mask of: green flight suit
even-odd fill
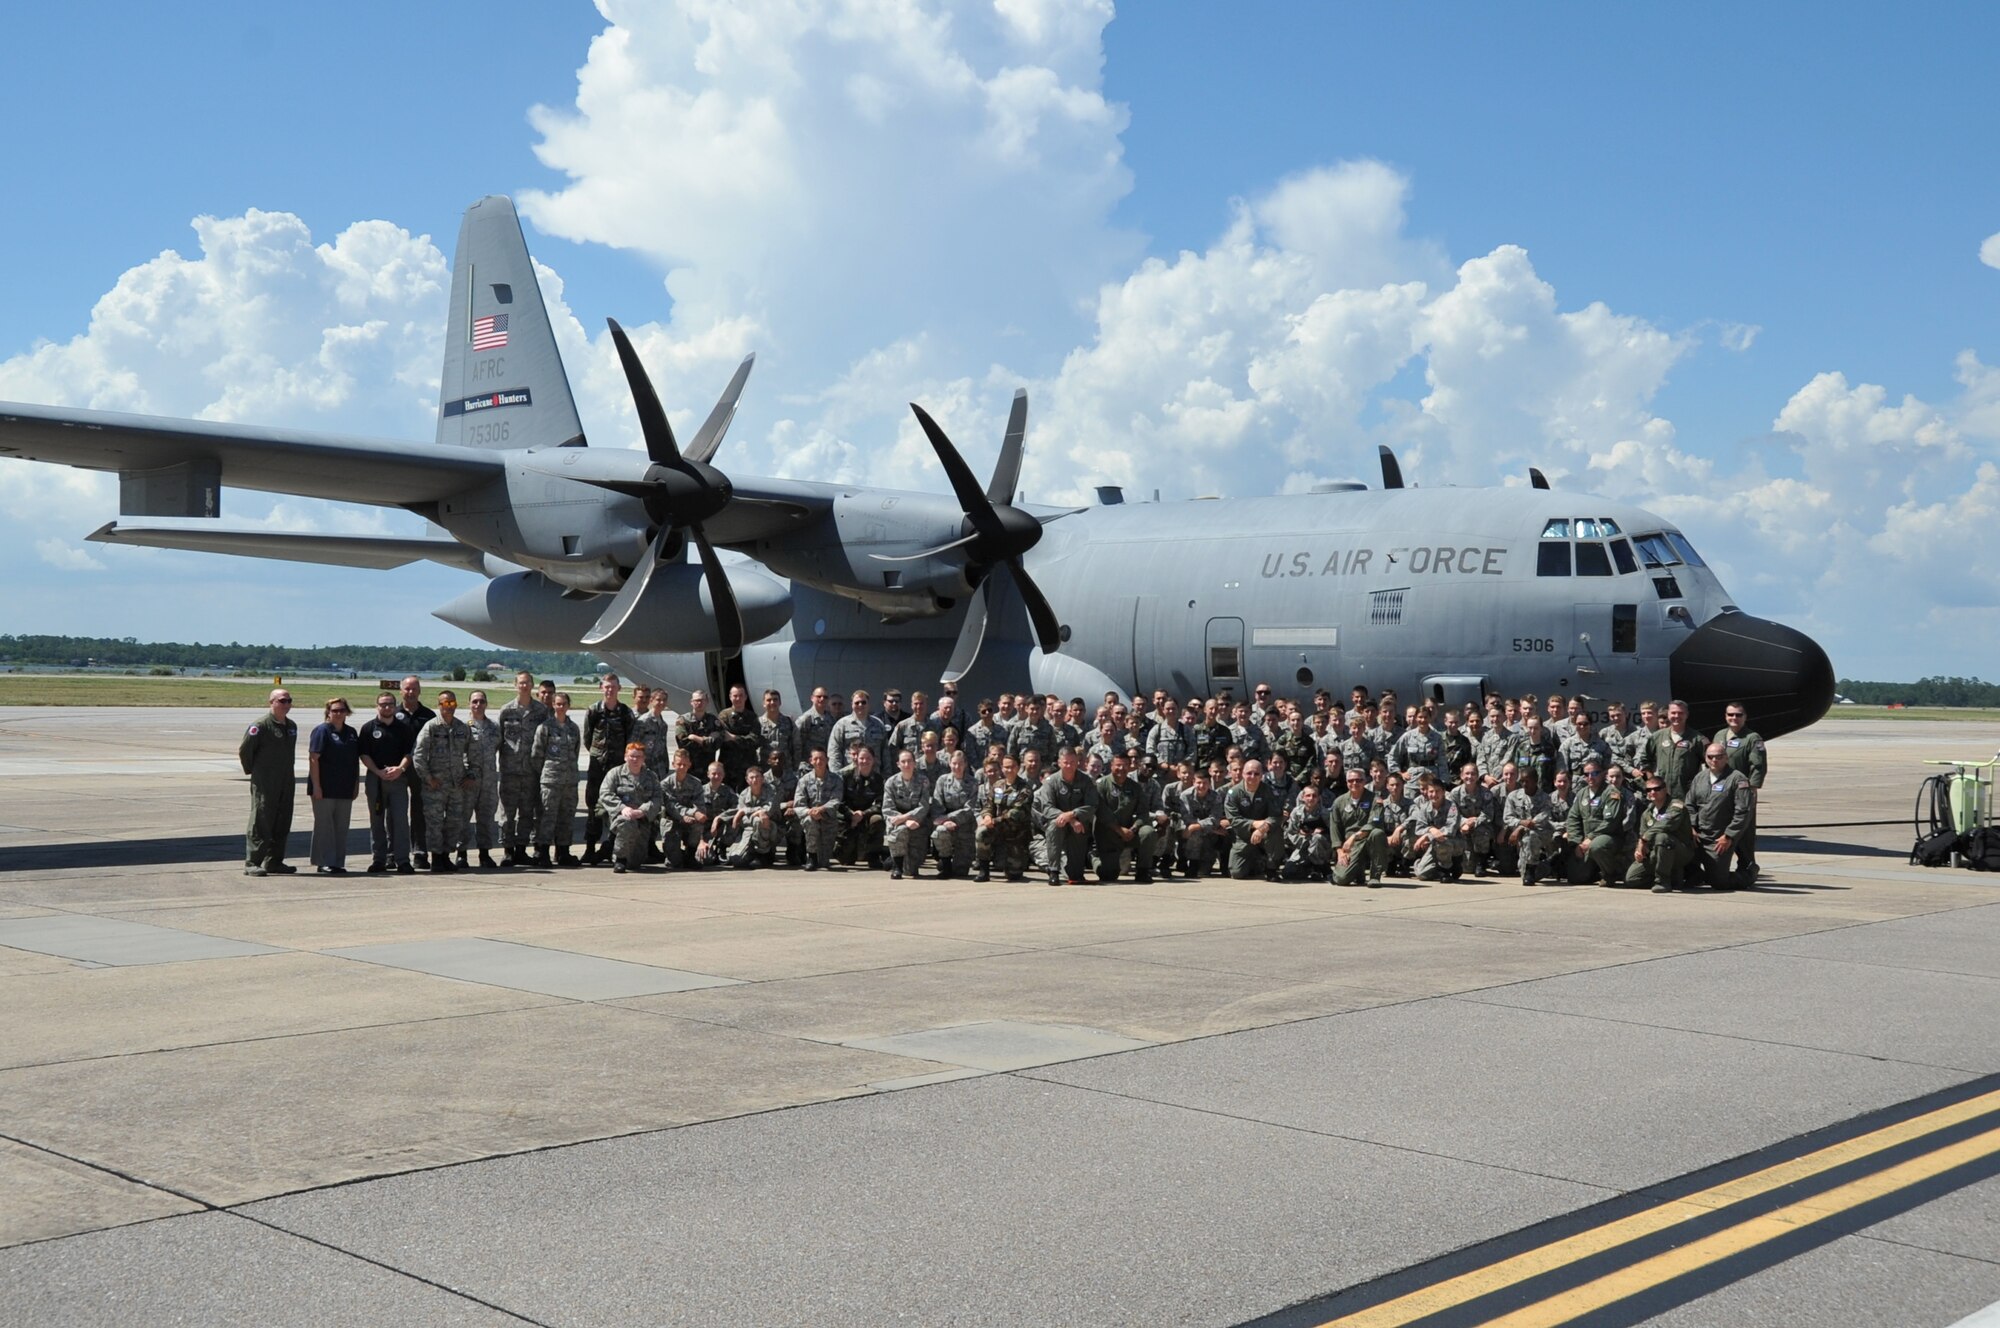
[[[1645,850],[1644,857],[1634,860],[1628,867],[1624,879],[1628,887],[1648,887],[1658,893],[1682,887],[1686,871],[1697,859],[1698,851],[1687,809],[1680,801],[1669,801],[1664,807],[1654,808],[1649,799],[1640,816],[1639,839]]]
[[[1615,886],[1624,880],[1626,863],[1619,850],[1624,841],[1626,814],[1624,795],[1619,789],[1608,785],[1594,792],[1587,787],[1575,793],[1566,826],[1566,836],[1571,844],[1585,848],[1585,856],[1579,857],[1572,850],[1567,859],[1567,874],[1570,884],[1587,883],[1592,867],[1596,868],[1604,885]]]
[[[239,761],[251,784],[251,811],[246,833],[246,868],[272,868],[283,864],[293,817],[296,786],[295,755],[298,730],[295,721],[269,712],[247,728],[239,745]]]

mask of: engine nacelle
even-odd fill
[[[436,617],[492,643],[513,649],[574,651],[611,602],[608,596],[569,597],[561,586],[536,572],[519,572],[495,578],[433,611]],[[605,652],[628,651],[700,652],[720,648],[707,582],[699,565],[676,564],[659,568],[622,631],[593,648]],[[791,619],[790,588],[751,566],[731,563],[726,568],[749,642],[776,632]]]

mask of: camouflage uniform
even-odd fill
[[[794,723],[795,740],[791,759],[794,766],[803,773],[809,769],[812,750],[830,751],[830,737],[838,719],[831,713],[808,709]],[[842,762],[829,756],[829,771]]]
[[[1287,854],[1280,872],[1289,879],[1323,879],[1333,858],[1333,847],[1330,836],[1330,817],[1324,805],[1316,802],[1311,807],[1302,798],[1293,807],[1286,820],[1284,838]]]
[[[1407,780],[1414,780],[1422,771],[1429,771],[1448,781],[1448,775],[1444,768],[1444,745],[1436,731],[1412,729],[1401,734],[1388,749],[1389,770],[1393,773],[1402,773]]]
[[[725,782],[719,784],[711,781],[702,784],[700,791],[701,808],[707,815],[695,856],[697,865],[712,864],[720,860],[729,843],[735,824],[734,812],[739,802],[738,793]]]
[[[1500,778],[1503,767],[1509,761],[1513,744],[1513,736],[1507,733],[1490,729],[1482,733],[1474,745],[1474,760],[1483,779],[1497,782]]]
[[[706,833],[706,822],[694,819],[691,814],[706,811],[705,783],[690,774],[686,776],[673,776],[662,784],[663,801],[661,818],[664,856],[670,867],[681,868],[695,864],[701,843]]]
[[[746,707],[740,709],[731,707],[724,710],[718,718],[720,733],[719,757],[725,768],[725,781],[733,788],[742,788],[748,767],[761,763],[763,742],[760,716]]]
[[[850,713],[837,720],[830,729],[826,748],[830,768],[838,769],[848,766],[849,747],[858,742],[870,750],[876,761],[876,773],[879,773],[889,730],[877,716],[858,717]]]
[[[1697,861],[1699,854],[1686,806],[1679,801],[1670,801],[1663,807],[1654,807],[1649,800],[1640,817],[1639,840],[1645,845],[1645,856],[1630,863],[1624,878],[1626,886],[1649,887],[1655,892],[1666,892],[1683,885],[1686,870]]]
[[[518,861],[534,838],[540,816],[539,767],[531,754],[536,733],[549,717],[549,709],[533,697],[525,706],[513,701],[501,709],[498,716],[499,742],[500,797],[506,846]]]
[[[638,717],[634,722],[631,741],[639,743],[645,750],[645,768],[650,771],[663,783],[671,777],[672,755],[675,748],[674,723],[664,712],[657,715],[649,713]]]
[[[484,854],[499,846],[496,830],[496,818],[500,796],[500,771],[498,761],[500,742],[499,725],[490,717],[465,720],[473,738],[472,761],[478,782],[470,794],[468,811],[469,821],[461,841]]]
[[[822,777],[809,769],[799,776],[793,791],[793,818],[800,832],[808,864],[813,868],[824,868],[830,865],[845,817],[842,780],[839,775],[830,771]],[[822,815],[816,819],[808,813],[815,808],[821,809]]]
[[[931,845],[939,859],[939,876],[948,878],[958,873],[962,856],[969,856],[974,840],[971,830],[977,791],[971,774],[962,778],[947,771],[931,783]]]
[[[470,726],[460,719],[439,717],[428,722],[418,736],[413,761],[425,813],[427,849],[435,866],[439,854],[457,852],[464,847],[464,834],[473,791],[469,784],[476,784],[478,773],[474,765],[474,739]]]
[[[1020,764],[1026,751],[1033,750],[1040,754],[1043,769],[1052,770],[1056,761],[1058,739],[1055,728],[1045,717],[1035,721],[1018,723],[1010,730],[1007,743],[1007,754],[1014,756]]]
[[[1531,884],[1540,873],[1544,860],[1552,855],[1555,845],[1555,813],[1549,796],[1538,790],[1533,795],[1518,787],[1506,794],[1502,810],[1503,828],[1509,835],[1518,828],[1521,832],[1518,841],[1509,846],[1512,851],[1512,866],[1520,872],[1524,884]]]
[[[1181,791],[1178,823],[1184,863],[1191,878],[1212,874],[1225,845],[1225,833],[1221,825],[1224,815],[1225,798],[1222,792],[1211,787],[1205,793],[1191,784]]]
[[[1581,777],[1586,760],[1596,757],[1607,771],[1616,760],[1607,743],[1594,735],[1587,739],[1572,731],[1567,737],[1559,740],[1559,760],[1562,768],[1568,771],[1574,780]]]
[[[930,784],[918,773],[905,777],[900,771],[884,780],[880,806],[884,825],[884,845],[889,853],[897,876],[917,877],[927,849],[931,794]],[[918,824],[911,826],[904,823],[910,817],[917,818]]]
[[[1459,827],[1459,833],[1465,841],[1465,851],[1475,872],[1481,872],[1492,849],[1499,812],[1496,798],[1481,784],[1468,791],[1462,783],[1447,790],[1446,799],[1461,822],[1471,819],[1475,824],[1469,832]]]
[[[777,791],[767,779],[754,793],[748,788],[736,796],[724,858],[733,868],[744,869],[769,864],[779,847],[782,824],[781,800]]]
[[[539,816],[536,835],[536,845],[543,850],[552,848],[565,852],[571,847],[578,800],[577,760],[581,749],[581,736],[576,722],[568,717],[558,721],[552,713],[536,732],[531,744],[531,760],[537,772],[539,787]]]
[[[781,712],[775,717],[759,714],[759,733],[765,759],[774,750],[783,752],[787,765],[795,769],[803,770],[807,767],[798,761],[794,754],[797,747],[797,727],[795,721]]]
[[[1448,798],[1435,804],[1426,795],[1413,801],[1405,822],[1405,843],[1417,852],[1412,871],[1419,880],[1434,881],[1447,876],[1456,877],[1462,867],[1467,848],[1467,841],[1458,831],[1459,812]],[[1442,839],[1432,840],[1429,832],[1441,828],[1445,833]]]
[[[629,742],[636,717],[630,706],[621,701],[609,706],[601,700],[588,708],[583,722],[582,739],[587,757],[585,796],[587,853],[596,853],[604,835],[603,819],[597,803],[603,781],[612,771],[623,768],[625,748]]]
[[[1233,785],[1224,796],[1223,810],[1231,826],[1232,843],[1229,852],[1229,875],[1239,880],[1263,877],[1274,869],[1282,849],[1283,820],[1281,804],[1266,782],[1262,781],[1254,792],[1244,782]],[[1268,819],[1274,823],[1261,843],[1253,842],[1254,822]]]
[[[675,725],[675,746],[689,753],[693,777],[705,782],[709,764],[720,758],[721,730],[719,721],[712,712],[705,710],[699,716],[685,713]]]
[[[979,826],[974,834],[979,879],[986,879],[997,852],[1007,880],[1023,879],[1028,859],[1028,846],[1032,831],[1034,792],[1017,776],[1012,779],[998,778],[983,787],[976,805],[978,817],[992,817],[993,826]]]
[[[1147,753],[1156,769],[1168,770],[1193,755],[1193,738],[1188,726],[1177,721],[1170,722],[1163,719],[1151,730],[1146,743]]]
[[[1060,870],[1073,883],[1082,882],[1087,865],[1097,804],[1097,786],[1079,772],[1069,781],[1058,771],[1046,777],[1034,798],[1034,814],[1037,828],[1041,833],[1052,884]],[[1057,825],[1058,816],[1076,812],[1074,825],[1066,828]]]
[[[598,809],[607,826],[606,841],[615,863],[628,867],[641,867],[646,861],[657,830],[662,801],[660,782],[651,771],[643,768],[636,776],[627,768],[622,767],[606,776],[600,790]],[[622,808],[639,808],[644,814],[640,819],[627,820],[619,814]]]

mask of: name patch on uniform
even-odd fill
[[[532,405],[531,394],[529,388],[504,390],[448,402],[443,406],[442,415],[446,417],[460,416],[500,407]]]

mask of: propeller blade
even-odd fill
[[[711,412],[686,449],[685,454],[692,460],[704,463],[710,461],[732,421],[737,409],[738,401],[756,358],[753,352],[743,360]]]
[[[1532,488],[1546,490],[1550,487],[1547,478],[1538,468],[1530,467],[1529,474]]]
[[[948,437],[927,412],[919,405],[911,402],[911,407],[946,472],[955,494],[965,515],[971,519],[978,533],[997,540],[1004,538],[1004,531],[991,503]]]
[[[988,619],[987,582],[982,582],[968,601],[966,616],[946,667],[941,676],[941,682],[949,683],[957,682],[970,670],[982,645]]]
[[[1011,572],[1014,584],[1022,599],[1039,644],[1045,654],[1053,655],[1060,651],[1061,643],[1059,620],[1039,588],[1029,576],[1019,558],[1012,558],[1004,564]]]
[[[1013,503],[1022,463],[1028,399],[1026,389],[1018,389],[1014,397],[1000,453],[986,491],[989,502],[1000,505]]]
[[[638,605],[656,569],[664,559],[667,544],[672,534],[671,528],[663,528],[591,630],[582,639],[582,644],[593,646],[609,640],[622,629]]]
[[[649,455],[657,463],[683,470],[684,464],[665,411],[629,338],[615,319],[606,319],[630,387]]]
[[[957,540],[915,554],[898,556],[875,554],[869,555],[874,560],[893,563],[916,561],[931,557],[968,544],[979,538],[979,531],[975,531]]]
[[[1388,489],[1399,489],[1405,487],[1400,466],[1393,452],[1388,446],[1378,444],[1378,448],[1383,478],[1383,488]]]
[[[702,527],[697,524],[689,528],[699,552],[710,593],[721,645],[720,652],[725,659],[740,654],[744,641],[744,630],[738,605],[724,569]]]

